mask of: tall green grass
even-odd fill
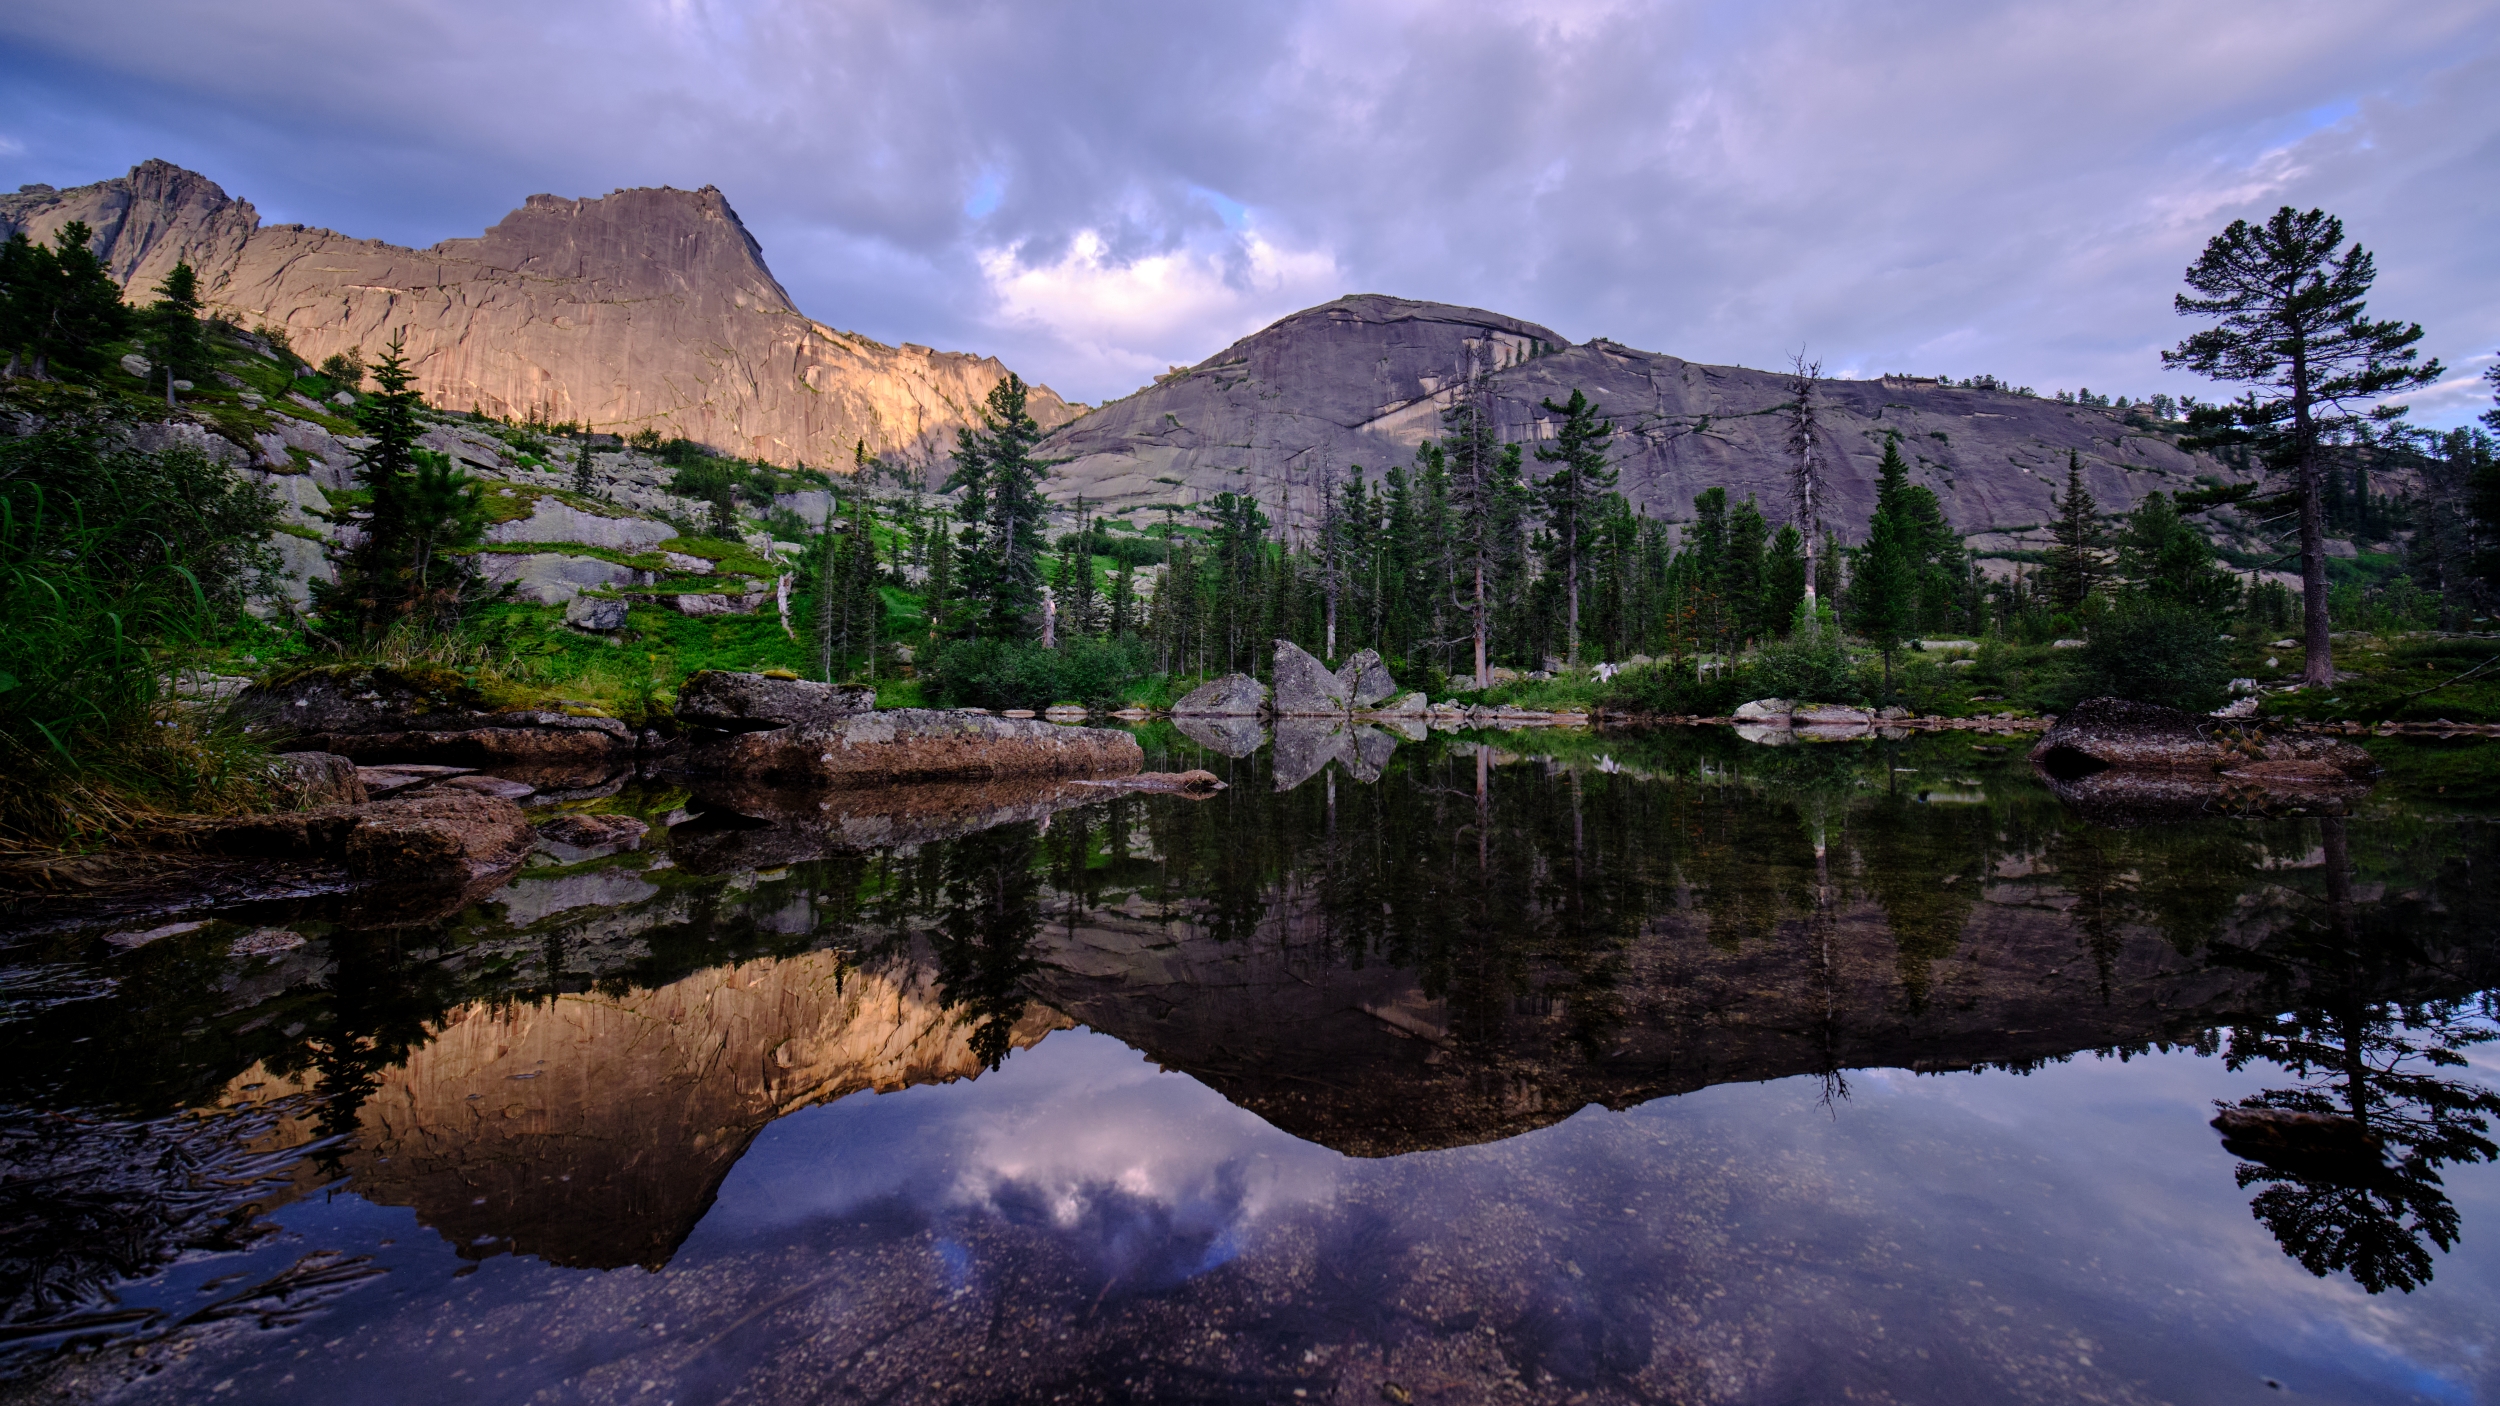
[[[144,453],[118,445],[117,425],[90,421],[0,443],[0,843],[19,848],[81,845],[154,814],[233,809],[265,800],[273,782],[268,758],[215,708],[177,698],[173,680],[267,580],[275,563],[267,538],[279,517],[275,500],[194,449]]]

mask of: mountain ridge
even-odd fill
[[[98,255],[135,300],[182,259],[199,272],[204,305],[247,326],[278,326],[308,360],[359,347],[370,358],[403,326],[417,384],[434,404],[516,418],[582,421],[602,431],[654,430],[771,462],[847,469],[856,449],[921,459],[941,453],[1008,369],[995,358],[884,343],[807,318],[770,271],[759,245],[719,189],[625,188],[600,197],[532,196],[483,233],[414,249],[300,224],[262,225],[256,210],[200,174],[154,159],[121,176],[68,190],[32,186],[0,198],[0,230],[43,239],[73,219],[89,223]],[[1045,428],[1063,424],[1082,411],[1036,385],[1030,408]]]

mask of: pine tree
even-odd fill
[[[1600,418],[1600,408],[1575,387],[1563,405],[1541,399],[1540,409],[1563,417],[1551,449],[1540,446],[1535,454],[1539,462],[1559,465],[1556,472],[1537,484],[1538,496],[1554,544],[1551,568],[1560,572],[1566,596],[1566,663],[1578,665],[1581,636],[1581,596],[1594,540],[1599,529],[1599,508],[1618,481],[1619,471],[1606,462],[1614,423]]]
[[[205,375],[208,364],[208,346],[199,322],[200,305],[195,271],[185,262],[178,262],[156,289],[157,298],[146,314],[148,346],[158,359],[165,382],[166,403],[171,406],[176,403],[176,380],[195,380]]]
[[[1022,638],[1035,630],[1042,585],[1041,558],[1046,544],[1048,507],[1040,489],[1048,468],[1031,457],[1043,433],[1027,410],[1028,388],[1012,371],[991,389],[981,413],[982,429],[959,429],[954,470],[946,488],[963,490],[956,514],[965,526],[959,535],[958,572],[964,596],[978,608],[977,630],[994,638]]]
[[[2053,544],[2044,554],[2041,587],[2052,609],[2069,611],[2079,608],[2107,573],[2103,555],[2105,540],[2096,503],[2083,484],[2079,454],[2070,450],[2067,488],[2054,503],[2059,515],[2052,531]]]
[[[1808,597],[1807,585],[1809,577],[1805,547],[1806,539],[1794,523],[1783,524],[1771,540],[1764,566],[1760,616],[1766,636],[1786,636],[1792,624],[1800,619]]]
[[[1899,453],[1897,436],[1887,436],[1885,453],[1880,465],[1876,508],[1869,524],[1867,541],[1857,552],[1848,595],[1851,627],[1882,655],[1886,698],[1892,693],[1891,659],[1915,625],[1923,535],[1908,496],[1907,465]]]
[[[396,335],[373,377],[379,389],[361,410],[362,428],[372,441],[357,456],[358,479],[366,498],[358,534],[336,551],[337,581],[316,588],[316,600],[326,618],[353,623],[369,642],[403,621],[443,627],[456,623],[478,578],[471,554],[485,532],[483,486],[440,456],[420,462],[416,450],[423,402],[405,362],[403,341]]]
[[[2162,603],[2183,606],[2213,614],[2223,614],[2237,605],[2240,594],[2239,578],[2216,564],[2214,549],[2204,535],[2186,522],[2167,493],[2152,492],[2131,513],[2119,538],[2118,571],[2141,596]]]
[[[57,232],[51,247],[29,244],[7,261],[17,267],[11,319],[31,359],[34,378],[43,380],[54,370],[91,374],[101,366],[100,345],[124,334],[131,318],[119,289],[89,245],[93,232],[82,222],[72,221]]]
[[[585,434],[579,442],[576,459],[573,467],[572,486],[574,492],[587,496],[594,492],[596,484],[589,437]]]
[[[2165,366],[2182,366],[2215,380],[2256,386],[2236,409],[2191,415],[2197,444],[2234,441],[2253,445],[2273,468],[2289,478],[2298,504],[2304,592],[2305,682],[2323,686],[2333,679],[2324,539],[2329,440],[2370,418],[2384,422],[2403,414],[2401,406],[2357,412],[2348,407],[2435,382],[2444,370],[2436,360],[2417,362],[2420,325],[2367,318],[2364,301],[2375,277],[2374,259],[2356,243],[2341,253],[2343,223],[2319,210],[2301,213],[2286,205],[2261,226],[2238,220],[2210,242],[2184,279],[2199,296],[2177,295],[2173,304],[2181,315],[2219,319],[2162,356]]]

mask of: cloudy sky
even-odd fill
[[[1299,308],[1356,290],[1465,303],[1704,361],[1770,366],[1801,346],[1836,373],[1992,374],[2043,389],[2206,390],[2157,366],[2185,329],[2168,305],[2181,269],[2223,224],[2289,203],[2329,208],[2379,259],[2376,313],[2421,321],[2452,378],[2412,400],[2422,421],[2456,424],[2490,403],[2478,376],[2500,348],[2500,9],[2483,0],[2216,0],[2212,3],[1510,3],[868,3],[849,0],[15,0],[0,9],[0,183],[83,184],[159,156],[207,173],[264,215],[413,244],[475,233],[534,191],[583,196],[629,185],[721,186],[809,314],[880,337],[995,353],[1074,399],[1113,397]]]

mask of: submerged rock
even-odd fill
[[[1227,784],[1212,773],[1200,768],[1177,773],[1142,773],[1120,778],[1079,781],[1079,785],[1125,790],[1186,795],[1203,798],[1227,788]]]
[[[359,878],[382,883],[461,883],[499,873],[520,861],[531,849],[532,833],[516,804],[502,797],[457,790],[431,790],[416,795],[297,812],[171,823],[140,836],[140,845],[159,851],[251,858],[335,861]]]
[[[1184,697],[1172,709],[1173,717],[1259,717],[1267,711],[1269,689],[1248,675],[1230,674],[1201,686]]]

